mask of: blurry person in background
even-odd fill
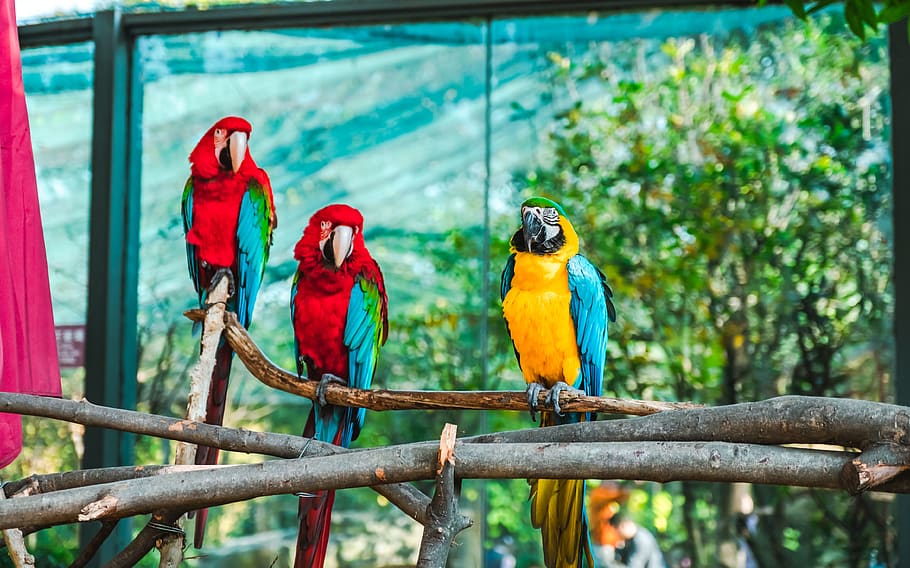
[[[598,486],[590,490],[588,506],[589,524],[593,552],[598,566],[610,568],[618,565],[615,561],[616,556],[615,551],[622,541],[618,531],[611,521],[614,515],[619,511],[621,504],[626,502],[629,495],[629,490],[612,481],[604,481]]]
[[[619,512],[611,518],[611,523],[616,529],[622,541],[616,548],[616,565],[631,568],[666,568],[664,558],[657,541],[653,534],[645,528],[640,526],[623,513]]]

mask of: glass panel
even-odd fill
[[[583,253],[603,269],[614,292],[620,320],[612,328],[604,386],[609,395],[725,404],[793,393],[891,400],[892,328],[889,120],[887,42],[882,35],[864,43],[849,34],[838,10],[823,12],[804,22],[794,19],[786,7],[760,9],[583,16],[496,21],[493,30],[492,264],[502,266],[522,199],[540,193],[561,202],[580,234]],[[694,484],[628,485],[622,507],[656,535],[671,565],[702,564],[736,551],[735,526],[743,554],[769,555],[761,564],[861,564],[877,549],[880,560],[895,552],[886,526],[889,503],[862,496],[863,520],[856,519],[856,501],[844,495],[797,489]],[[520,566],[536,561],[538,536],[527,528],[527,506],[515,499],[513,514],[490,513],[491,537],[510,537]],[[512,358],[495,335],[490,368]],[[508,385],[522,385],[515,361],[506,361]],[[594,532],[594,543],[608,544],[609,526]],[[748,551],[742,536],[767,545]],[[728,540],[702,539],[719,531]],[[592,501],[591,511],[611,511]]]
[[[180,199],[189,171],[187,156],[203,133],[220,117],[236,113],[252,122],[251,154],[271,177],[279,219],[264,286],[257,303],[250,333],[271,359],[286,369],[295,369],[288,303],[292,275],[297,267],[291,252],[312,212],[331,202],[347,202],[364,212],[366,244],[384,271],[390,303],[391,337],[383,350],[374,385],[391,388],[472,388],[480,383],[481,334],[484,306],[482,291],[484,136],[484,52],[481,26],[453,23],[314,30],[215,33],[141,38],[137,43],[139,66],[144,82],[140,299],[140,409],[182,416],[187,392],[186,370],[194,363],[199,343],[181,312],[197,303],[186,268]],[[369,491],[344,491],[337,495],[329,556],[377,555],[374,560],[414,562],[420,535],[419,527]],[[275,530],[274,546],[293,546],[296,533],[296,498],[280,497],[221,508],[210,516],[206,552],[220,564],[235,550],[229,538]],[[262,386],[235,361],[225,424],[300,435],[309,402]],[[448,414],[369,413],[358,447],[427,438],[427,432],[440,432]],[[355,532],[370,535],[367,547],[337,551],[334,543]],[[159,447],[139,448],[140,462],[171,459]],[[382,530],[372,533],[359,520],[365,511],[382,516]],[[256,461],[260,457],[230,454],[227,462]],[[394,550],[388,550],[390,530],[395,532]]]
[[[92,93],[94,46],[89,43],[29,49],[22,51],[23,72],[47,256],[54,317],[58,330],[63,396],[74,399],[83,398],[85,376],[81,361],[86,317],[88,272],[88,236],[90,181],[90,157],[93,97]],[[25,449],[20,456],[4,473],[6,479],[34,474],[74,470],[79,468],[82,451],[82,428],[59,421],[23,417]],[[75,524],[41,531],[33,537],[37,542],[30,550],[43,558],[51,558],[67,564],[75,558],[77,531]]]

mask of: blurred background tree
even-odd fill
[[[733,35],[724,40],[708,37],[603,44],[585,53],[550,52],[554,88],[579,95],[558,117],[548,135],[548,155],[538,168],[515,177],[524,193],[547,195],[562,202],[583,239],[583,252],[606,271],[621,315],[611,339],[605,390],[620,396],[690,400],[710,404],[729,404],[787,394],[891,399],[890,197],[887,102],[882,40],[862,41],[831,30],[839,18],[829,16],[746,37]],[[683,497],[680,514],[667,533],[676,557],[687,556],[697,564],[734,565],[736,519],[746,496],[760,515],[759,531],[768,544],[766,566],[866,565],[871,549],[891,553],[887,503],[868,495],[856,498],[803,489],[730,486],[724,492],[711,485],[682,483],[664,487]]]

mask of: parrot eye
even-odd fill
[[[321,229],[323,230],[328,229],[331,227],[331,223],[328,221],[322,221],[320,225]]]

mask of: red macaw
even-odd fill
[[[388,314],[386,290],[380,268],[366,248],[363,235],[363,218],[359,211],[347,205],[334,204],[317,211],[311,218],[295,248],[294,255],[299,264],[292,287],[290,300],[298,374],[306,367],[307,378],[320,380],[318,394],[304,431],[304,436],[346,447],[359,435],[366,410],[327,405],[324,394],[328,382],[332,381],[363,389],[370,388],[380,349],[388,336]],[[296,568],[317,568],[323,566],[329,534],[334,491],[323,491],[300,499],[299,510],[300,525],[295,563]]]
[[[558,403],[559,391],[579,389],[590,396],[600,396],[606,351],[608,322],[617,319],[611,291],[602,272],[579,253],[579,238],[561,206],[548,199],[537,197],[524,202],[521,209],[522,225],[511,239],[511,254],[502,273],[501,292],[504,317],[527,388],[528,403],[534,418],[539,393],[544,388],[552,389],[546,401],[554,410],[542,412],[541,427],[590,420],[590,413],[562,413]],[[531,480],[532,525],[541,529],[545,563],[548,568],[593,567],[594,563],[585,510],[585,480]]]
[[[249,327],[256,298],[261,285],[277,220],[271,186],[267,173],[258,167],[251,156],[248,147],[251,125],[241,117],[225,117],[218,121],[204,134],[190,154],[191,174],[185,186],[182,201],[182,210],[189,272],[198,296],[200,307],[205,307],[208,294],[222,277],[229,277],[232,292],[226,307],[234,312],[244,327]],[[206,424],[222,424],[233,352],[223,337],[217,350],[206,414]],[[219,449],[199,446],[195,458],[196,464],[216,464]],[[194,546],[202,547],[207,510],[200,510],[197,518]]]

